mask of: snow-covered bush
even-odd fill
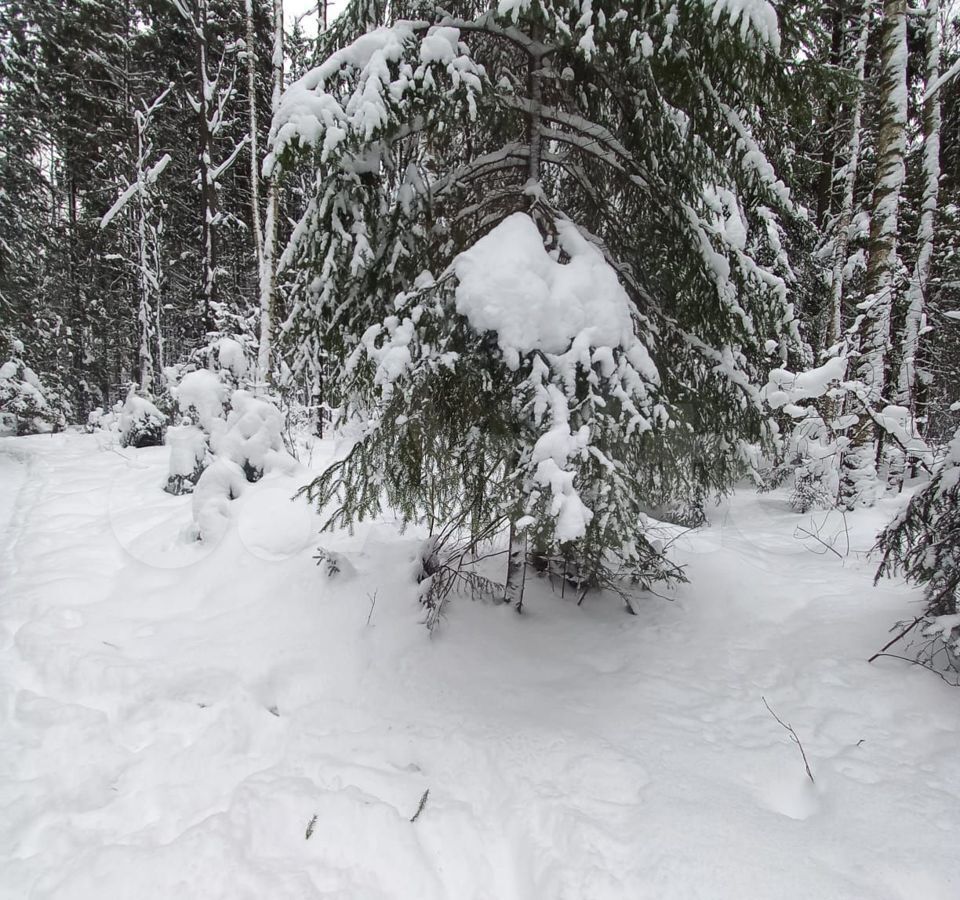
[[[175,495],[192,492],[210,458],[209,439],[212,432],[222,427],[228,388],[213,370],[199,369],[183,373],[171,369],[165,373],[171,394],[175,400],[179,415],[179,424],[167,429],[166,442],[170,449],[168,477],[164,490]]]
[[[251,367],[247,356],[248,352],[240,341],[233,338],[223,337],[216,342],[215,349],[217,365],[221,373],[229,373],[237,384],[247,373]]]
[[[838,432],[836,412],[843,396],[841,385],[847,366],[846,355],[839,355],[830,358],[820,366],[797,374],[784,368],[773,368],[763,392],[765,400],[772,409],[779,411],[790,424],[785,435],[782,450],[785,468],[793,471],[795,485],[790,503],[799,513],[814,508],[830,508],[837,502],[842,454],[849,440]]]
[[[148,399],[138,395],[131,388],[121,409],[119,420],[119,437],[121,446],[139,448],[163,445],[168,418]]]
[[[229,403],[230,411],[222,425],[219,420],[211,430],[211,448],[218,457],[229,459],[241,467],[248,481],[254,482],[260,479],[266,471],[288,468],[292,461],[285,448],[282,437],[283,416],[271,400],[255,396],[243,389],[232,392]]]
[[[223,419],[229,394],[229,387],[215,370],[197,369],[183,375],[178,384],[171,388],[181,415],[191,419],[208,433],[213,429],[216,421]]]
[[[104,432],[119,433],[119,424],[124,402],[119,401],[106,412],[103,407],[96,407],[87,415],[86,429],[87,433]]]
[[[955,656],[960,656],[960,616],[958,612],[958,591],[960,587],[960,429],[948,446],[945,457],[937,466],[930,482],[914,494],[907,506],[880,535],[877,546],[883,555],[876,577],[901,573],[908,579],[924,587],[926,604],[925,612],[938,636]]]
[[[164,489],[169,493],[176,495],[192,492],[204,470],[208,454],[207,437],[203,431],[185,418],[180,425],[168,427],[166,434],[166,443],[170,450],[170,457],[167,482]]]
[[[168,429],[166,442],[171,450],[166,491],[174,494],[193,493],[193,513],[198,539],[215,540],[222,534],[224,524],[229,518],[229,502],[241,493],[239,483],[255,482],[271,471],[288,471],[297,464],[286,450],[282,439],[283,417],[273,400],[232,387],[246,370],[246,362],[240,343],[223,338],[217,344],[221,370],[198,369],[179,375],[171,390],[182,418],[180,424]]]
[[[22,360],[23,346],[19,341],[13,341],[14,356],[0,366],[0,434],[5,433],[21,435],[56,430],[65,425],[63,410],[48,397],[48,392],[38,375]]]
[[[871,407],[861,382],[847,379],[848,355],[841,351],[816,367],[797,374],[780,367],[771,371],[763,395],[769,406],[791,420],[783,445],[784,465],[794,472],[793,506],[801,513],[815,507],[829,508],[839,504],[849,509],[874,503],[885,492],[885,485],[875,465],[860,461],[852,468],[847,458],[853,450],[856,433],[867,425],[875,427],[891,451],[888,456],[892,463],[902,466],[905,461],[930,460],[930,452],[922,440],[911,430],[909,411],[891,404],[878,409]],[[856,416],[844,411],[851,407],[858,409]]]
[[[230,459],[215,459],[203,472],[199,478],[193,491],[192,510],[197,538],[206,541],[215,542],[220,539],[226,529],[230,519],[230,502],[240,496],[246,486],[247,481],[241,468]]]
[[[246,483],[256,481],[272,471],[290,472],[297,463],[285,450],[281,435],[283,418],[276,406],[268,398],[256,397],[246,391],[236,390],[230,396],[226,418],[207,418],[204,430],[206,434],[190,426],[191,432],[181,431],[176,439],[180,442],[171,448],[171,475],[168,484],[174,480],[174,466],[182,478],[188,478],[186,471],[193,462],[195,474],[205,458],[212,461],[200,475],[193,492],[193,514],[198,537],[203,540],[217,540],[222,533],[230,514],[229,502],[237,497]],[[201,448],[209,447],[209,453],[201,459]]]

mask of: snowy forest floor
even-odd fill
[[[432,638],[423,627],[410,571],[418,540],[387,521],[319,538],[315,513],[287,499],[306,477],[267,477],[236,500],[228,533],[215,548],[185,541],[191,499],[163,494],[167,450],[115,450],[101,434],[0,439],[0,897],[90,900],[272,900],[406,898],[413,900],[694,900],[698,898],[915,898],[953,900],[960,895],[955,849],[960,823],[960,693],[927,672],[894,659],[864,660],[889,639],[890,625],[919,611],[918,594],[898,584],[870,585],[875,565],[864,553],[901,500],[849,517],[850,553],[842,559],[795,533],[812,519],[789,512],[784,495],[741,492],[711,512],[712,527],[682,536],[674,547],[692,582],[662,598],[647,594],[633,618],[611,597],[562,598],[541,578],[528,579],[526,614],[457,596]],[[357,571],[326,580],[312,558],[318,543],[342,553]],[[762,700],[798,733],[817,783],[810,784],[798,749]],[[832,538],[843,524],[832,517],[821,533]]]

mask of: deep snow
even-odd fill
[[[712,512],[713,525],[675,543],[692,581],[665,598],[648,595],[632,618],[611,598],[588,598],[581,607],[531,578],[523,614],[457,596],[433,638],[423,628],[409,572],[417,541],[384,521],[347,534],[317,536],[318,516],[287,498],[308,476],[270,476],[244,491],[217,546],[189,542],[191,498],[166,495],[167,449],[119,450],[102,434],[0,439],[0,897],[90,900],[292,900],[296,898],[503,900],[842,898],[953,900],[960,895],[955,849],[960,822],[960,694],[928,673],[891,659],[866,664],[894,621],[918,612],[918,594],[892,582],[875,589],[863,552],[900,500],[850,518],[851,554],[842,560],[793,534],[811,518],[790,513],[782,496],[741,492]],[[328,581],[312,558],[319,542],[355,567]],[[808,783],[797,747],[764,707],[762,698],[799,733],[817,782]],[[416,823],[409,821],[426,789],[430,794]]]

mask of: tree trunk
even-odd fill
[[[909,410],[908,426],[910,435],[918,436],[915,389],[916,381],[916,360],[925,313],[925,291],[931,265],[934,243],[934,227],[938,204],[940,172],[940,137],[941,115],[939,90],[935,90],[925,100],[923,111],[924,154],[923,159],[923,189],[921,211],[917,240],[918,254],[907,290],[905,319],[900,340],[900,361],[894,400],[896,404]],[[940,62],[939,0],[927,0],[925,29],[926,35],[926,49],[925,84],[927,89],[933,87],[939,78]],[[906,461],[904,453],[897,451],[894,456],[889,483],[898,490],[902,485]]]
[[[856,367],[859,397],[850,410],[859,416],[843,464],[841,502],[848,509],[874,503],[877,486],[876,465],[881,437],[869,413],[882,404],[887,371],[892,303],[898,264],[898,233],[900,197],[905,174],[907,110],[907,71],[906,0],[884,0],[882,30],[882,53],[879,92],[881,106],[877,158],[877,178],[874,191],[866,280],[866,298],[859,306],[862,316],[859,328],[859,354]]]
[[[275,176],[271,174],[268,183],[266,218],[260,266],[260,335],[258,357],[258,380],[264,384],[269,378],[270,368],[275,287],[275,252],[278,205],[278,186]],[[271,108],[272,116],[277,112],[283,87],[284,64],[283,47],[283,0],[273,0],[273,19],[274,35],[272,59],[273,78]]]
[[[250,186],[253,243],[258,275],[262,272],[263,262],[263,238],[261,218],[259,182],[260,178],[259,171],[260,162],[259,157],[257,99],[257,65],[256,42],[253,13],[253,0],[245,0],[246,48],[245,54],[247,71],[249,116]]]
[[[210,126],[210,106],[215,85],[210,81],[208,69],[208,30],[207,0],[198,0],[196,10],[196,29],[198,41],[198,61],[200,81],[199,112],[200,145],[199,164],[202,222],[202,269],[203,299],[202,314],[205,331],[210,332],[216,329],[214,311],[217,301],[217,254],[216,227],[218,219],[218,208],[215,183],[213,177],[213,136]]]
[[[834,170],[837,152],[837,129],[835,125],[838,112],[838,103],[832,95],[827,102],[823,143],[821,150],[821,172],[816,185],[817,211],[817,225],[820,230],[824,229],[831,211],[833,196]],[[833,13],[831,27],[831,44],[829,60],[831,66],[839,67],[842,63],[845,27],[845,0],[833,0]]]
[[[542,68],[543,62],[542,53],[535,53],[528,49],[527,85],[530,97],[530,111],[527,124],[527,139],[529,151],[528,164],[528,179],[530,184],[539,183],[540,177],[543,138],[542,133]],[[542,30],[536,27],[531,30],[531,35],[535,41],[540,42]]]
[[[830,314],[828,319],[825,346],[829,348],[839,342],[842,331],[842,310],[844,277],[849,241],[849,233],[853,218],[856,182],[862,135],[862,107],[864,74],[872,4],[871,0],[866,0],[861,16],[859,33],[855,50],[855,75],[857,82],[857,90],[851,115],[850,137],[847,144],[844,171],[843,194],[839,217],[835,229]]]
[[[138,312],[139,340],[138,354],[139,362],[139,379],[141,391],[152,395],[154,384],[154,360],[152,351],[154,318],[151,301],[152,287],[150,280],[148,239],[147,235],[148,219],[145,177],[145,122],[139,120],[137,130],[137,171],[136,175],[139,185],[137,211],[138,273],[140,300]]]
[[[522,611],[526,564],[527,538],[525,533],[516,529],[515,524],[511,521],[509,535],[509,546],[504,597],[504,601],[515,606],[518,612]]]

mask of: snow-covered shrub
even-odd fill
[[[167,417],[148,399],[138,395],[131,389],[122,406],[119,418],[119,437],[121,446],[138,448],[162,445],[167,425]]]
[[[356,575],[356,570],[352,563],[342,554],[319,546],[314,556],[317,566],[321,568],[325,575],[329,579],[337,578],[341,580],[346,580],[352,578]]]
[[[209,441],[211,433],[223,428],[228,387],[224,385],[217,373],[206,369],[198,369],[184,373],[169,368],[165,373],[170,393],[177,405],[180,424],[167,429],[166,442],[170,449],[168,477],[164,490],[176,495],[192,492],[210,458]]]
[[[171,389],[182,416],[188,417],[208,433],[215,427],[214,422],[224,419],[226,404],[229,394],[229,386],[225,384],[217,372],[207,369],[197,369],[183,375],[177,385]]]
[[[928,484],[914,494],[907,506],[886,528],[879,537],[877,546],[883,555],[876,577],[901,573],[908,579],[924,587],[926,604],[925,612],[942,640],[956,655],[960,655],[960,617],[958,613],[958,591],[960,587],[960,431],[958,429]]]
[[[223,425],[217,424],[211,430],[211,448],[218,457],[229,459],[241,467],[248,481],[254,482],[260,479],[267,470],[289,468],[292,461],[284,445],[282,437],[283,416],[271,400],[261,397],[256,397],[247,391],[237,390],[231,395],[229,413]]]
[[[86,425],[86,432],[91,433],[99,431],[118,434],[120,418],[123,407],[123,402],[119,401],[106,412],[103,407],[98,406],[88,414]]]
[[[772,409],[781,411],[788,423],[782,449],[784,462],[782,468],[793,472],[794,482],[791,504],[799,513],[815,508],[830,508],[837,503],[842,455],[850,440],[841,432],[845,421],[836,415],[844,395],[843,380],[847,366],[846,356],[842,354],[830,358],[820,366],[797,374],[783,368],[772,369],[763,392],[766,401]]]
[[[204,470],[208,454],[207,437],[200,428],[192,424],[189,419],[185,419],[181,424],[167,429],[166,442],[170,449],[170,457],[167,483],[164,488],[168,493],[176,495],[192,492]]]
[[[909,410],[891,404],[879,409],[872,408],[862,383],[847,379],[848,353],[841,348],[840,352],[808,371],[796,373],[780,368],[771,371],[762,395],[771,408],[779,411],[793,423],[785,438],[784,465],[794,470],[795,482],[792,504],[800,512],[816,507],[832,507],[839,504],[848,509],[873,504],[886,490],[875,464],[863,461],[862,446],[855,450],[859,434],[868,426],[877,430],[890,450],[888,458],[902,470],[905,461],[930,460],[930,451],[912,428]],[[857,465],[851,465],[849,457],[856,451]],[[858,409],[857,415],[845,411],[851,408]]]
[[[281,436],[283,417],[270,400],[254,396],[246,391],[238,390],[231,395],[227,417],[208,420],[209,430],[207,434],[191,426],[184,426],[178,431],[175,444],[171,446],[171,471],[168,488],[175,479],[174,467],[184,483],[201,471],[193,492],[193,512],[198,537],[203,540],[217,540],[222,533],[230,516],[229,502],[239,496],[245,484],[258,481],[264,475],[274,471],[290,471],[297,463],[285,450]],[[211,453],[205,457],[201,455],[208,445]],[[204,458],[213,460],[202,470]],[[188,472],[193,464],[193,473]]]
[[[237,383],[246,375],[250,368],[247,352],[238,340],[224,336],[216,342],[215,348],[217,365],[220,371],[229,373]]]
[[[213,540],[221,534],[229,517],[229,502],[240,494],[238,478],[245,483],[254,482],[273,470],[289,471],[296,463],[286,450],[282,438],[283,416],[270,398],[255,396],[246,390],[230,388],[245,370],[246,363],[240,343],[223,338],[218,342],[220,370],[198,369],[182,374],[172,372],[177,382],[170,387],[182,417],[180,424],[168,429],[166,442],[171,450],[166,491],[174,494],[193,493],[193,509],[198,539]]]
[[[63,411],[48,397],[48,393],[40,378],[22,359],[23,345],[16,340],[13,344],[14,356],[0,366],[0,434],[5,433],[21,435],[56,430],[63,427],[65,423]]]
[[[192,511],[197,538],[205,541],[216,542],[224,534],[230,519],[230,502],[240,496],[246,486],[247,481],[241,468],[230,459],[216,459],[203,471],[193,491],[192,504]]]
[[[247,335],[228,335],[215,333],[210,335],[208,342],[195,350],[182,368],[188,372],[199,370],[215,373],[223,384],[227,392],[242,386],[255,367],[257,349],[255,340]],[[183,378],[183,371],[174,375],[173,381],[176,385]]]

